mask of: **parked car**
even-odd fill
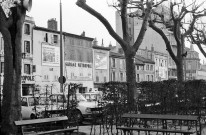
[[[41,113],[46,111],[44,110],[48,110],[51,109],[51,103],[49,97],[48,98],[44,97],[27,96],[26,96],[24,96],[21,98],[22,106],[23,106],[28,108],[32,110],[36,115],[36,117],[43,117],[42,114],[44,113]]]
[[[87,117],[91,117],[91,108],[93,108],[97,107],[97,102],[91,102],[87,101],[83,95],[79,93],[77,93],[76,96],[77,97],[73,96],[70,97],[70,101],[75,98],[76,98],[77,102],[77,106],[75,110],[74,111],[76,112],[72,114],[75,114],[78,119],[79,122],[83,121],[83,119]],[[62,109],[66,109],[67,105],[67,103],[68,99],[66,94],[65,96],[63,93],[57,93],[59,94],[54,94],[50,95],[50,98],[53,105],[57,105],[58,107],[56,108]]]
[[[21,109],[22,119],[36,119],[37,117],[37,116],[34,110],[33,110],[29,107],[25,106],[21,106]]]

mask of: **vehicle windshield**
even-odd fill
[[[77,101],[87,101],[83,95],[81,94],[76,94],[77,98]]]
[[[84,96],[87,100],[92,101],[97,101],[101,99],[101,95],[97,93],[84,93]]]
[[[39,105],[38,98],[34,97],[30,97],[29,96],[28,101],[29,106],[32,106]]]

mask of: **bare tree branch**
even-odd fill
[[[159,33],[159,34],[163,39],[166,45],[167,50],[172,58],[175,62],[176,63],[178,63],[178,61],[172,50],[170,42],[165,34],[161,29],[156,26],[155,25],[153,21],[151,19],[149,22],[149,26],[158,33]]]
[[[94,16],[99,20],[101,21],[99,22],[103,22],[102,23],[106,28],[112,37],[120,44],[122,48],[126,50],[127,46],[126,45],[127,43],[117,34],[116,33],[113,29],[110,24],[107,20],[108,19],[106,19],[99,13],[92,8],[90,7],[86,4],[86,0],[78,0],[76,3],[77,5],[86,11]]]

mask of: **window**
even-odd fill
[[[141,75],[137,74],[136,79],[137,82],[141,81],[140,80],[140,76]]]
[[[150,81],[150,78],[148,74],[146,77],[146,81]]]
[[[26,53],[30,53],[31,52],[30,49],[31,48],[30,45],[30,41],[24,41],[24,50],[25,48],[24,52]]]
[[[49,79],[48,75],[44,75],[44,80],[48,80]]]
[[[154,81],[154,78],[152,74],[151,77],[151,81]]]
[[[24,34],[30,35],[30,25],[29,24],[25,24],[24,27]]]
[[[115,67],[116,66],[115,63],[116,62],[114,57],[113,59],[112,57],[112,67]]]
[[[30,65],[31,64],[25,64],[24,67],[24,73],[29,74],[31,74]]]
[[[99,76],[96,76],[96,82],[99,82]]]
[[[36,65],[33,65],[32,68],[32,72],[36,72]]]
[[[45,33],[44,41],[47,42],[48,42],[48,35],[49,34]]]
[[[153,65],[150,65],[150,71],[153,71]]]
[[[58,43],[58,35],[53,35],[53,43]]]
[[[4,50],[4,42],[3,37],[1,37],[0,46],[0,50]]]
[[[1,73],[4,73],[4,62],[1,62]]]
[[[124,79],[124,75],[121,71],[120,76],[120,81],[123,81]]]
[[[137,70],[140,70],[140,67],[138,65],[136,66]]]
[[[112,80],[110,81],[115,81],[115,72],[112,72],[112,78],[111,76]]]
[[[146,70],[149,70],[149,65],[146,65]]]
[[[104,82],[107,82],[107,78],[108,77],[104,76]]]
[[[120,64],[119,68],[122,69],[123,69],[123,59],[120,59]]]

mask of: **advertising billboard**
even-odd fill
[[[56,46],[52,46],[47,44],[42,44],[42,65],[47,65],[56,66],[60,66],[60,48]]]
[[[95,51],[94,54],[94,59],[95,69],[107,69],[107,63],[108,65],[107,60],[107,53],[105,52],[99,52]]]

